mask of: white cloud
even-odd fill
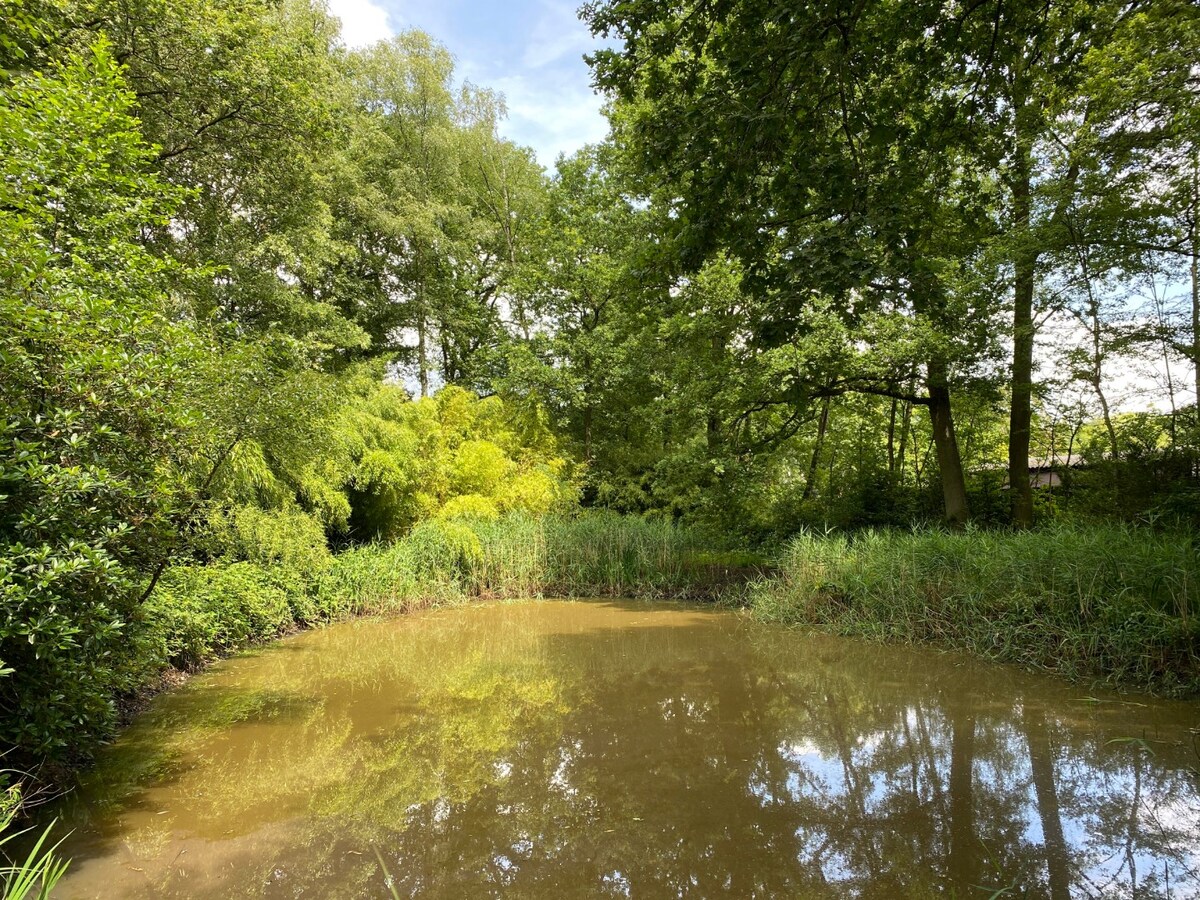
[[[525,67],[533,69],[540,68],[555,62],[571,54],[579,56],[593,46],[593,40],[588,30],[578,17],[572,4],[544,0],[541,4],[542,13],[529,36],[529,42],[524,51],[522,62]]]
[[[572,153],[586,143],[600,142],[608,132],[608,124],[601,111],[602,100],[585,84],[560,84],[551,86],[546,79],[521,75],[513,75],[492,81],[492,86],[505,94],[509,117],[501,125],[501,131],[516,143],[532,147],[543,166],[552,167],[559,153]]]
[[[365,46],[389,38],[394,34],[389,22],[389,13],[385,8],[369,0],[330,0],[329,5],[330,13],[342,21],[342,36],[346,45],[351,48]]]
[[[344,42],[351,47],[360,47],[391,36],[401,28],[418,27],[444,42],[457,57],[456,77],[504,93],[509,115],[499,127],[504,136],[519,144],[533,148],[541,165],[551,168],[559,153],[572,153],[586,143],[600,142],[609,130],[601,111],[602,100],[591,89],[589,72],[582,59],[583,54],[605,44],[593,39],[585,24],[575,15],[579,0],[512,0],[509,7],[493,5],[496,0],[328,0],[331,13],[342,20]]]

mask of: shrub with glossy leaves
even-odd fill
[[[0,666],[12,670],[0,680],[0,744],[14,745],[23,757],[66,757],[82,739],[103,732],[113,719],[112,695],[136,683],[142,666],[135,608],[147,574],[165,552],[177,504],[180,420],[174,401],[190,344],[172,320],[164,286],[166,265],[141,247],[139,229],[165,220],[173,195],[147,171],[150,149],[142,145],[120,70],[101,41],[91,51],[0,84],[0,309]]]

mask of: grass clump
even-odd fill
[[[475,527],[484,551],[471,586],[479,594],[489,596],[547,595],[554,596],[579,596],[704,597],[717,589],[691,561],[715,544],[713,536],[663,520],[625,517],[614,514],[594,514],[542,519],[512,519],[495,523],[481,523]]]
[[[61,859],[57,852],[61,842],[50,844],[55,823],[50,824],[33,837],[33,828],[17,829],[13,827],[21,810],[23,800],[19,783],[8,785],[8,777],[12,772],[0,769],[0,900],[46,900],[68,868],[68,861]],[[22,837],[28,847],[14,858],[8,852]]]
[[[852,536],[801,534],[783,552],[776,578],[755,585],[751,606],[767,621],[825,625],[840,633],[908,641],[923,641],[1035,667],[1057,670],[1070,677],[1101,677],[1118,684],[1181,696],[1200,691],[1200,560],[1193,536],[1117,525],[1056,525],[1029,532],[866,531]]]
[[[656,520],[644,520],[610,514],[589,514],[566,517],[535,518],[523,516],[428,521],[394,543],[372,545],[340,554],[320,582],[318,606],[332,616],[350,613],[402,611],[430,603],[481,597],[502,598],[542,596],[617,596],[714,598],[743,574],[737,566],[715,564],[722,554],[711,550],[715,539],[699,531]]]
[[[247,646],[267,641],[295,628],[359,615],[400,613],[479,598],[510,598],[544,596],[625,596],[715,599],[742,587],[752,570],[747,554],[710,549],[719,544],[706,534],[664,521],[644,520],[610,514],[536,518],[520,515],[426,520],[398,540],[371,544],[300,564],[279,552],[261,552],[254,559],[227,560],[170,569],[144,609],[142,629],[157,647],[160,662],[188,670]]]

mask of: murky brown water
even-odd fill
[[[735,613],[661,604],[547,601],[459,608],[382,622],[356,622],[298,636],[254,655],[227,661],[157,703],[105,756],[98,772],[65,812],[75,831],[65,850],[75,858],[60,897],[386,897],[390,883],[400,897],[998,897],[1200,897],[1200,787],[1196,705],[1128,700],[948,654],[881,647],[758,625]]]

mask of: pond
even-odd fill
[[[63,849],[74,861],[57,897],[605,897],[1127,897],[1200,897],[1200,787],[1196,705],[1117,696],[953,654],[876,645],[757,624],[741,613],[673,604],[599,601],[531,601],[450,608],[387,621],[361,620],[299,635],[218,665],[158,700],[105,754],[85,785],[55,811],[73,831]]]

